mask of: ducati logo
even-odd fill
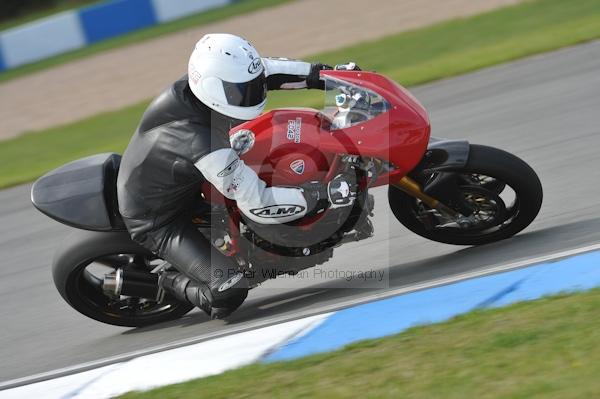
[[[289,165],[292,171],[299,175],[303,175],[305,168],[305,163],[303,159],[299,159],[292,161]]]
[[[253,74],[259,71],[261,71],[260,70],[262,66],[261,60],[260,58],[256,58],[252,60],[248,67],[248,72],[251,74]]]
[[[290,204],[284,204],[280,205],[274,205],[268,206],[261,208],[251,209],[250,212],[254,215],[263,218],[278,218],[287,217],[299,214],[305,210],[305,206]]]

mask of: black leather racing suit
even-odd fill
[[[213,307],[237,308],[248,294],[245,279],[225,290],[218,289],[238,267],[233,261],[214,248],[192,224],[190,211],[201,198],[199,194],[201,183],[207,180],[229,198],[237,200],[239,208],[249,217],[248,208],[279,203],[301,203],[304,199],[300,190],[291,188],[267,188],[230,148],[228,131],[241,122],[213,111],[197,99],[191,91],[185,75],[168,88],[153,101],[147,109],[123,156],[118,177],[118,196],[120,212],[133,239],[165,260],[192,280],[202,282],[208,287]],[[323,65],[283,59],[263,59],[268,89],[301,88],[319,88],[318,71]],[[241,192],[230,196],[231,189]],[[300,218],[304,214],[298,214],[289,220]]]

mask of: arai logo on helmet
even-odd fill
[[[262,66],[261,60],[260,58],[256,58],[252,60],[248,67],[248,72],[251,74],[253,74],[261,70]]]
[[[292,161],[289,165],[292,171],[299,175],[302,175],[305,169],[305,163],[303,159],[299,159]]]

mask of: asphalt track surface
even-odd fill
[[[545,189],[545,201],[538,219],[522,233],[511,239],[481,247],[456,247],[430,242],[409,232],[392,218],[383,189],[376,192],[375,238],[338,248],[336,258],[322,269],[331,270],[368,270],[390,265],[384,284],[371,281],[362,287],[347,284],[343,278],[325,282],[319,278],[272,281],[252,291],[245,305],[228,321],[209,321],[199,312],[193,312],[181,320],[141,329],[112,327],[88,319],[69,308],[56,291],[51,280],[50,264],[54,249],[69,230],[36,212],[29,203],[29,186],[22,186],[0,192],[0,321],[0,382],[182,340],[268,322],[275,317],[294,317],[399,287],[409,287],[421,282],[592,244],[600,242],[600,173],[598,152],[600,148],[600,42],[593,42],[416,88],[412,91],[430,110],[434,135],[452,138],[467,138],[472,142],[500,147],[522,157],[538,172]]]

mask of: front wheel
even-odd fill
[[[423,174],[414,177],[423,185],[425,191],[436,186],[443,187],[452,193],[448,205],[465,215],[459,219],[453,219],[429,207],[421,201],[409,195],[393,185],[389,186],[388,195],[390,206],[396,218],[407,228],[417,234],[433,241],[457,245],[479,245],[497,241],[511,237],[525,228],[535,219],[541,207],[543,195],[541,183],[537,175],[529,165],[519,158],[507,152],[495,148],[471,144],[468,163],[461,169]],[[438,198],[444,202],[445,198]]]
[[[120,326],[133,327],[140,327],[179,318],[194,308],[191,304],[179,302],[173,298],[168,297],[160,301],[156,301],[130,296],[109,296],[103,290],[103,277],[120,268],[141,271],[148,273],[164,263],[150,252],[131,240],[127,232],[101,232],[77,230],[68,236],[55,257],[53,264],[53,276],[56,287],[61,295],[74,309],[91,318],[104,323]]]

